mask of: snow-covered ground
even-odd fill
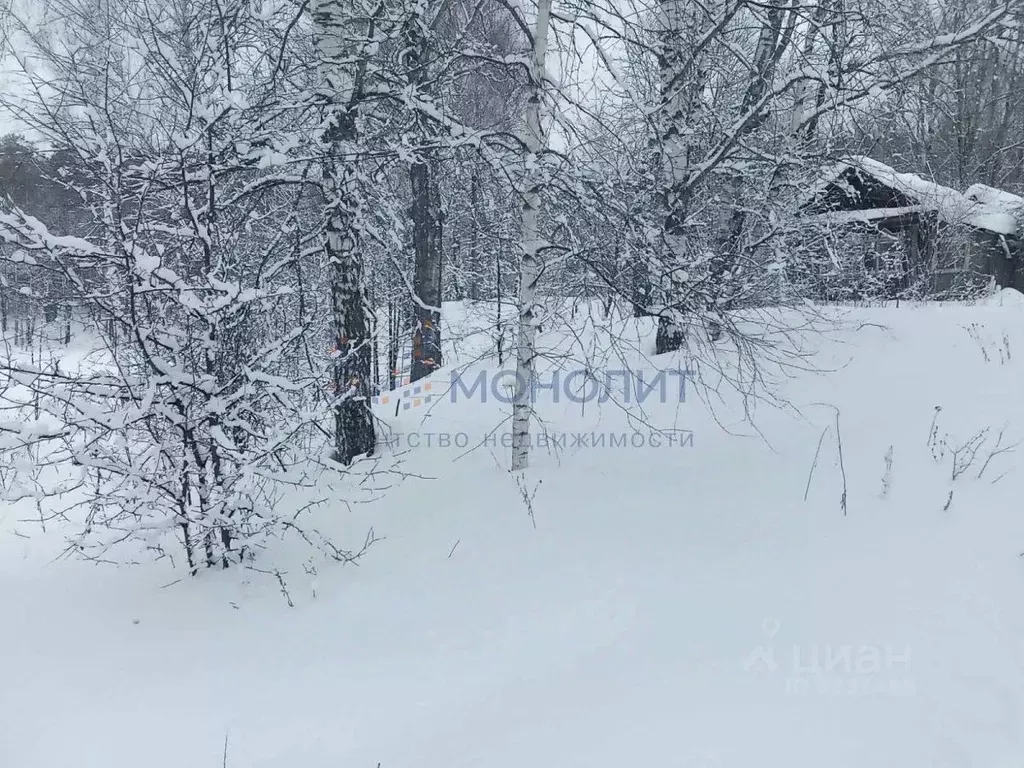
[[[566,440],[560,451],[538,450],[524,481],[507,473],[507,403],[459,395],[385,417],[395,435],[382,463],[398,458],[409,477],[371,504],[346,504],[346,487],[321,521],[344,542],[358,546],[371,526],[380,537],[357,567],[286,562],[290,609],[274,578],[240,569],[187,579],[164,563],[122,569],[53,559],[56,531],[39,534],[28,507],[0,510],[0,766],[17,768],[475,768],[668,766],[826,768],[974,766],[1008,768],[1024,761],[1024,451],[999,452],[1024,437],[1024,297],[1009,293],[985,306],[919,306],[845,310],[843,330],[807,337],[818,372],[791,369],[774,383],[789,408],[756,407],[753,426],[744,422],[738,397],[724,390],[712,409],[691,386],[685,400],[650,398],[642,405],[543,397],[537,409],[549,432]],[[653,343],[653,329],[642,323],[616,335],[629,365],[679,367],[680,360],[639,358]],[[495,361],[472,361],[481,344],[451,326],[469,322],[452,308],[448,334],[471,380]],[[571,357],[576,336],[545,328],[546,347]],[[602,332],[579,320],[578,335],[586,349],[603,349]],[[652,439],[649,426],[692,431],[693,439]],[[493,444],[468,450],[494,429]]]

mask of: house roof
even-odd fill
[[[900,217],[920,213],[920,206],[904,206],[902,207],[872,208],[860,210],[850,210],[830,211],[816,215],[819,220],[837,224],[856,222],[867,223],[889,219],[896,219]]]
[[[935,183],[916,174],[899,172],[889,166],[865,156],[854,156],[845,159],[825,170],[813,186],[805,204],[811,205],[820,200],[827,190],[838,187],[850,187],[846,180],[851,172],[862,178],[866,176],[873,179],[911,203],[913,210],[933,212],[945,223],[963,225],[1006,235],[1017,235],[1018,231],[1024,231],[1024,198],[979,184],[970,187],[966,193]],[[899,215],[911,212],[906,206],[900,206]],[[857,190],[846,189],[846,193],[856,197]],[[864,211],[859,211],[861,218],[854,217],[850,220],[863,220]],[[866,210],[878,211],[888,210],[888,208],[870,208]],[[885,214],[874,218],[886,218]]]

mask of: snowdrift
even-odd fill
[[[569,328],[545,327],[546,374],[561,371],[560,388],[541,390],[535,407],[548,439],[524,479],[506,471],[509,406],[492,392],[450,396],[451,370],[435,375],[439,396],[415,408],[383,413],[390,439],[378,462],[399,462],[407,480],[380,488],[379,502],[347,506],[341,484],[336,505],[319,513],[339,536],[359,543],[370,526],[380,539],[356,568],[279,558],[292,608],[273,577],[248,571],[216,572],[191,580],[165,562],[128,569],[53,560],[55,531],[34,536],[32,504],[0,512],[0,681],[0,763],[17,768],[203,768],[338,768],[473,768],[665,766],[831,768],[1019,765],[1024,751],[1024,484],[1016,445],[1024,436],[1024,328],[1020,294],[1005,292],[989,305],[856,310],[838,317],[842,327],[795,340],[788,368],[766,368],[777,404],[747,404],[706,365],[685,392],[639,398],[568,396],[563,380],[580,367],[647,372],[687,369],[692,360],[650,356],[654,330],[641,319],[624,327],[581,312]],[[449,355],[468,382],[495,373],[486,322],[454,305],[448,308]]]

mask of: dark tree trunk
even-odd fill
[[[230,556],[233,539],[231,527],[224,526],[220,528],[220,536],[223,549],[221,558],[222,562],[222,568],[227,569],[230,564]]]
[[[416,381],[429,375],[442,365],[441,334],[442,244],[442,221],[440,209],[440,197],[434,165],[428,161],[413,164],[410,171],[412,190],[412,216],[415,259],[413,316],[414,320],[410,380]]]
[[[372,358],[371,362],[372,370],[372,382],[374,395],[378,393],[382,390],[380,365],[379,344],[380,337],[379,330],[379,308],[372,295],[370,298],[370,305],[373,311],[370,313],[371,331],[371,342]]]
[[[656,354],[663,354],[681,349],[685,340],[685,333],[674,318],[667,314],[662,313],[659,317],[658,326],[656,336]]]
[[[480,250],[480,227],[479,222],[481,212],[479,194],[479,183],[477,171],[473,168],[471,174],[470,187],[471,225],[471,242],[468,263],[468,268],[471,276],[469,286],[469,298],[473,301],[480,301],[480,278],[482,266],[482,260]]]
[[[442,364],[441,346],[442,220],[436,162],[430,154],[423,153],[413,161],[410,170],[414,256],[413,335],[410,380],[416,381],[429,375]],[[422,14],[423,5],[415,4],[405,23],[405,48],[403,62],[406,66],[408,83],[411,89],[421,92],[428,88],[428,67],[430,48],[430,28]],[[419,140],[427,139],[423,117],[416,117],[416,134]]]
[[[401,313],[394,302],[389,302],[388,309],[388,352],[387,357],[389,390],[394,390],[396,386],[396,378],[400,373],[398,366],[401,334],[402,332]]]

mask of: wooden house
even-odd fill
[[[1017,267],[1024,255],[1024,198],[982,185],[974,185],[964,193],[935,183],[914,174],[902,173],[870,158],[854,156],[826,170],[802,202],[799,213],[809,230],[840,244],[830,250],[842,252],[846,257],[861,260],[866,272],[898,264],[899,286],[905,288],[914,280],[934,296],[950,296],[985,283],[1024,290],[1024,268]]]

